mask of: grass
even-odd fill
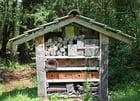
[[[0,63],[0,69],[6,69],[13,70],[19,68],[22,70],[29,70],[30,68],[30,66],[26,65],[28,64],[22,65],[17,62],[7,61],[9,62],[4,63]]]
[[[0,95],[1,95],[6,91],[6,87],[2,84],[0,84]]]
[[[16,85],[15,85],[14,89],[16,90],[17,89],[18,90],[26,88],[22,82],[20,82]]]
[[[111,96],[112,96],[111,101],[139,101],[140,99],[140,91],[136,90],[136,89],[132,87],[126,90],[121,90],[110,92]]]
[[[5,92],[0,95],[0,101],[19,101],[20,98],[20,101],[38,101],[37,92],[37,88],[23,88],[21,90],[19,86],[18,89],[15,89],[9,92]],[[139,101],[140,97],[140,89],[138,89],[134,86],[133,88],[131,84],[128,85],[126,85],[126,88],[117,90],[115,91],[110,91],[111,101]],[[59,95],[61,94],[57,93],[55,95],[51,97],[49,101],[62,101],[59,97]],[[5,89],[3,84],[0,88],[0,90],[1,92],[3,88],[4,89]],[[74,101],[73,99],[69,99],[69,101]],[[64,99],[68,99],[67,95]],[[2,91],[6,91],[4,90]]]
[[[126,68],[115,68],[114,70],[110,71],[109,80],[110,91],[111,101],[139,101],[140,99],[140,70],[135,68],[130,69]]]
[[[0,101],[20,101],[18,100],[23,101],[38,101],[37,92],[37,88],[24,88],[26,89],[22,89],[18,90],[20,89],[15,89],[9,92],[6,92],[1,95],[0,96]]]
[[[37,77],[31,77],[30,79],[35,87],[36,85],[37,87],[38,82],[37,81]]]
[[[49,101],[62,101],[62,98],[60,98],[60,93],[57,93],[55,94],[49,98]],[[70,98],[67,97],[69,96],[64,96],[63,100],[66,101],[74,101],[74,99]]]

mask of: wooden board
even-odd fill
[[[41,97],[46,98],[47,97],[46,94],[46,79],[45,64],[45,56],[44,41],[44,36],[39,36],[41,37],[36,38],[35,44],[36,46],[35,50],[36,48],[36,62],[37,74],[38,88],[38,96]]]
[[[100,101],[108,101],[108,50],[109,38],[103,35],[100,35],[101,47],[102,51],[101,56],[100,68],[101,66],[100,73],[100,87],[99,91],[100,97]]]
[[[49,79],[59,79],[59,75],[56,71],[55,73],[53,72],[49,73],[46,73],[46,78]]]
[[[69,25],[64,28],[65,34],[66,37],[70,38],[74,37],[75,33],[75,29],[74,26],[70,25]]]
[[[97,72],[49,72],[49,74],[48,72],[46,76],[47,78],[48,79],[98,79],[99,77],[99,73]]]
[[[77,45],[68,45],[68,56],[77,56]]]

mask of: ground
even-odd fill
[[[6,87],[6,91],[8,92],[14,89],[14,88],[19,86],[20,85],[24,86],[26,88],[33,88],[34,86],[33,81],[32,83],[31,78],[35,76],[36,75],[36,71],[35,68],[30,69],[26,70],[22,70],[21,68],[18,68],[16,69],[11,70],[7,69],[1,69],[0,72],[1,70],[0,77],[0,82],[2,82]]]
[[[5,93],[13,92],[15,89],[21,90],[22,93],[22,90],[27,89],[25,90],[29,89],[33,89],[36,88],[35,82],[33,81],[34,79],[32,78],[36,78],[36,69],[32,67],[30,68],[32,69],[23,70],[22,68],[12,69],[14,70],[4,69],[0,69],[0,82],[5,85],[6,90]],[[67,100],[60,100],[63,101],[82,101],[81,99],[77,99],[71,100],[65,99]],[[43,101],[47,101],[49,100],[45,100]],[[3,101],[5,101],[4,99]],[[37,91],[36,92],[37,94]]]
[[[24,66],[22,68],[10,69],[0,69],[0,101],[19,101],[20,98],[20,101],[39,101],[37,95],[37,90],[36,71],[35,67],[29,66],[27,66],[31,68],[23,68]],[[111,97],[111,101],[139,101],[140,97],[140,85],[139,87],[140,81],[140,70],[135,68],[124,68],[120,69],[116,69],[118,70],[112,73],[114,73],[113,75],[110,70],[110,74],[111,74],[109,81],[110,81],[110,89],[109,94]],[[65,100],[58,100],[61,101],[81,101],[81,99],[77,99],[69,100],[68,98]],[[50,100],[53,101],[59,101],[57,100]],[[10,68],[9,66],[8,68]],[[118,74],[119,72],[119,76]],[[6,87],[6,91],[5,89]]]

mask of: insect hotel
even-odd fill
[[[88,87],[95,98],[99,101],[108,101],[108,49],[109,39],[113,39],[119,41],[127,43],[131,43],[135,38],[125,34],[119,30],[114,29],[104,24],[97,22],[93,19],[80,15],[77,10],[73,10],[68,13],[68,15],[60,18],[58,18],[51,22],[46,24],[41,25],[38,27],[24,32],[24,34],[18,36],[10,40],[13,50],[16,50],[17,45],[21,44],[30,40],[35,40],[36,60],[37,77],[38,83],[38,96],[46,99],[47,98],[57,92],[59,92],[62,97],[66,95],[70,97],[80,97],[84,92],[84,87],[87,81],[89,83]]]

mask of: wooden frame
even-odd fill
[[[99,93],[99,101],[108,101],[108,50],[109,38],[113,39],[127,43],[131,43],[135,38],[126,34],[125,34],[119,30],[117,30],[107,26],[107,25],[97,22],[93,19],[89,18],[79,15],[74,16],[68,15],[57,19],[56,19],[52,22],[45,24],[41,25],[38,27],[27,31],[23,34],[9,40],[11,42],[11,46],[13,50],[12,52],[13,54],[14,55],[17,49],[17,45],[18,45],[30,40],[35,39],[36,60],[37,75],[38,85],[38,96],[42,98],[47,98],[47,83],[56,83],[61,82],[65,83],[72,82],[83,82],[86,80],[84,79],[67,79],[69,80],[61,79],[62,80],[56,79],[46,79],[46,75],[45,62],[46,59],[74,59],[78,58],[80,59],[84,59],[91,58],[89,59],[95,58],[99,60],[99,67],[95,67],[91,68],[94,70],[98,70],[100,74],[99,75],[99,79],[89,79],[86,81],[96,82],[100,82]],[[96,31],[100,33],[100,55],[98,56],[93,56],[89,57],[83,56],[73,56],[75,57],[69,56],[45,56],[44,38],[44,34],[46,34],[56,29],[64,27],[68,25],[72,25],[70,24],[74,23],[92,30]],[[86,70],[86,67],[82,68],[82,66],[78,66],[80,67],[71,68],[63,69],[66,67],[60,67],[55,70],[59,71],[67,71],[72,70],[70,71]]]
[[[37,28],[27,31],[23,34],[14,38],[13,38],[8,41],[13,41],[13,44],[16,45],[21,44],[25,42],[35,38],[41,35],[43,35],[56,29],[63,27],[72,23],[75,23],[90,29],[94,30],[98,32],[103,33],[107,36],[116,40],[117,40],[127,43],[131,43],[135,38],[126,34],[125,34],[119,30],[114,29],[103,24],[95,21],[92,19],[79,15],[74,17],[69,16],[65,16],[61,18],[54,20],[54,21],[47,24],[42,25]]]
[[[102,34],[100,34],[100,42],[101,52],[100,56],[101,54],[100,65],[100,90],[99,88],[100,96],[100,101],[108,101],[108,50],[109,38],[106,36]]]

